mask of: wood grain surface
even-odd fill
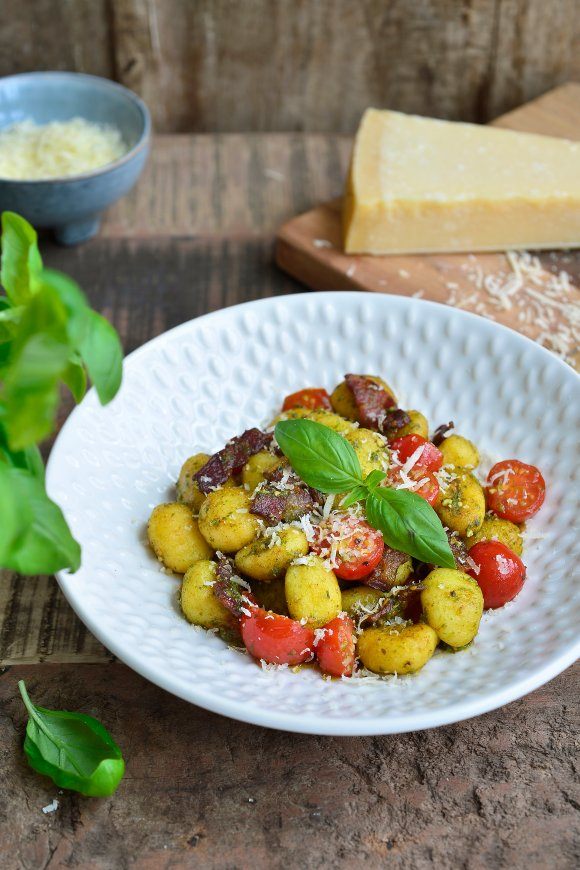
[[[148,101],[157,130],[165,132],[304,131],[354,132],[362,111],[369,105],[463,120],[486,121],[568,80],[580,77],[580,18],[577,0],[346,0],[242,0],[3,0],[0,34],[0,75],[37,69],[70,69],[112,77],[134,89]]]
[[[580,284],[574,286],[574,279],[580,275],[580,251],[544,253],[539,257],[544,270],[542,275],[535,274],[533,281],[524,281],[521,287],[506,303],[488,290],[487,279],[504,285],[513,273],[510,262],[504,253],[371,256],[353,255],[343,253],[341,207],[340,199],[335,199],[289,220],[277,233],[276,260],[281,267],[313,289],[357,289],[425,298],[475,312],[517,330],[552,349],[562,350],[558,337],[567,336],[564,358],[580,371]],[[580,139],[580,85],[568,84],[491,123],[503,128]],[[562,271],[571,277],[560,289],[553,281]]]
[[[394,736],[351,738],[323,738],[272,731],[239,723],[206,712],[164,692],[121,665],[76,665],[14,667],[0,676],[0,752],[2,779],[0,794],[0,866],[5,870],[79,868],[86,870],[180,870],[187,867],[208,870],[324,870],[328,868],[382,870],[574,870],[580,860],[578,762],[576,742],[580,667],[574,668],[522,700],[476,719],[439,729]],[[15,685],[23,677],[33,698],[43,705],[78,710],[97,716],[109,727],[124,752],[128,771],[115,797],[108,799],[86,799],[59,789],[27,768],[20,750],[25,715]],[[55,813],[45,816],[41,810],[56,798],[60,803]]]

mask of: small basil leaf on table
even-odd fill
[[[416,494],[405,490],[398,490],[388,487],[378,487],[369,494],[366,503],[366,512],[369,523],[382,532],[385,541],[388,546],[406,553],[423,562],[447,568],[456,568],[455,561],[446,535],[440,520],[428,502]]]
[[[275,439],[294,470],[307,485],[325,493],[342,493],[362,484],[362,472],[358,458],[351,444],[342,436],[325,426],[314,421],[299,419],[279,422],[275,428]]]
[[[103,797],[114,793],[124,774],[124,763],[121,751],[104,726],[91,716],[63,711],[52,711],[34,705],[28,695],[24,682],[20,681],[18,686],[29,715],[24,746],[24,750],[31,767],[38,772],[48,776],[60,787],[74,790],[86,796]]]

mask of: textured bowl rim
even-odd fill
[[[180,698],[210,711],[239,721],[279,730],[323,736],[373,736],[412,732],[457,723],[497,709],[530,693],[561,673],[580,657],[580,638],[544,666],[501,689],[492,691],[474,700],[464,700],[435,711],[399,715],[391,717],[377,716],[361,719],[323,719],[319,715],[310,713],[303,717],[296,714],[246,708],[242,703],[218,696],[191,683],[186,690],[181,682],[170,673],[149,665],[145,657],[124,646],[100,627],[78,598],[68,595],[73,574],[61,570],[56,575],[60,588],[76,614],[101,643],[119,659],[149,681]],[[391,294],[339,290],[297,294],[289,294],[250,301],[211,312],[180,324],[160,334],[133,351],[125,358],[125,362],[138,360],[153,344],[162,345],[197,321],[208,322],[232,310],[274,307],[302,296],[337,303],[342,299],[360,300],[366,298],[378,304],[425,308],[448,309],[450,316],[500,332],[543,357],[547,364],[556,366],[580,386],[580,379],[570,366],[533,340],[510,328],[484,317],[436,302]],[[54,451],[53,447],[47,466],[47,483],[50,491]],[[61,430],[61,434],[71,425],[80,406],[69,415]]]
[[[37,186],[43,185],[72,183],[99,177],[104,175],[131,161],[138,153],[147,148],[150,140],[152,127],[150,113],[146,104],[135,92],[123,85],[107,78],[86,73],[67,71],[50,70],[19,73],[0,77],[0,91],[4,84],[14,80],[31,79],[61,78],[66,79],[83,79],[100,83],[106,88],[123,94],[136,106],[142,117],[143,127],[140,137],[132,148],[116,160],[92,171],[79,174],[39,179],[16,179],[0,177],[0,183],[6,185],[11,184]]]

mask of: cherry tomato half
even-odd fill
[[[488,475],[486,493],[488,507],[499,517],[515,523],[524,522],[536,514],[542,505],[545,497],[545,482],[540,472],[535,466],[526,464],[518,460],[512,459],[497,463],[491,469]]]
[[[371,573],[380,561],[384,550],[384,543],[382,534],[363,520],[348,518],[342,520],[335,515],[331,514],[328,520],[317,527],[317,538],[311,545],[311,549],[322,558],[327,558],[334,543],[337,545],[336,560],[338,564],[334,569],[336,576],[344,580],[358,580],[365,577]]]
[[[310,409],[321,409],[332,410],[330,398],[326,390],[322,388],[308,388],[296,392],[287,396],[284,400],[282,408],[284,412],[299,407]]]
[[[425,499],[432,506],[435,502],[439,493],[439,484],[433,472],[416,464],[408,473],[406,476],[416,483],[421,483],[421,486],[411,491]],[[402,479],[399,466],[391,466],[387,475],[388,483],[395,488],[401,483]]]
[[[396,452],[399,460],[403,465],[408,460],[419,447],[423,446],[423,450],[416,462],[416,466],[420,466],[431,471],[437,471],[442,467],[443,461],[443,455],[439,449],[433,444],[422,436],[415,434],[409,434],[396,439],[390,443],[391,449]]]
[[[247,649],[256,659],[262,659],[268,663],[296,665],[309,660],[313,657],[314,649],[314,633],[312,629],[288,617],[270,612],[260,608],[256,608],[251,611],[251,616],[243,615],[240,621],[242,638]]]
[[[321,669],[324,673],[339,677],[352,675],[355,662],[355,634],[353,621],[346,613],[342,613],[326,624],[319,634],[315,644],[316,655]]]
[[[467,571],[478,583],[484,595],[484,608],[498,608],[510,601],[519,593],[524,584],[526,573],[525,566],[518,556],[506,546],[496,541],[481,541],[469,549],[469,556],[476,564],[479,571],[467,567]]]

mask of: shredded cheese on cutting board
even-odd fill
[[[78,117],[65,122],[57,121],[40,126],[28,119],[0,130],[0,178],[19,180],[32,180],[60,178],[81,174],[101,167],[119,159],[127,150],[119,130],[109,125],[99,125]]]

